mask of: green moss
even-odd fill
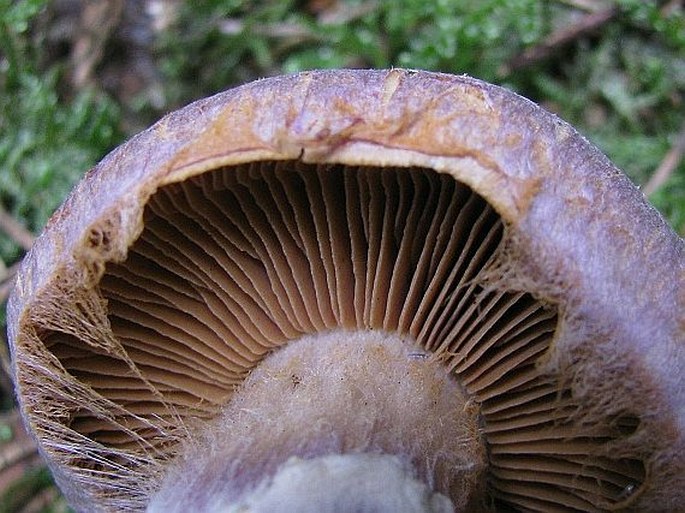
[[[0,11],[7,14],[0,18],[0,40],[3,44],[3,65],[0,69],[0,170],[0,204],[31,232],[38,232],[78,179],[90,167],[122,138],[118,128],[118,108],[111,100],[93,91],[79,91],[72,98],[58,93],[63,71],[63,63],[56,63],[43,70],[39,64],[41,39],[31,35],[28,29],[32,20],[39,15],[47,2],[33,0],[14,2],[0,0]],[[8,265],[21,256],[21,250],[4,233],[0,232],[0,258]]]
[[[587,13],[571,7],[571,2],[526,0],[485,0],[477,3],[460,0],[340,0],[328,2],[293,0],[205,0],[180,3],[175,24],[157,35],[154,46],[157,69],[164,85],[165,105],[136,105],[135,111],[154,118],[198,98],[256,78],[314,68],[398,66],[468,74],[514,89],[565,118],[598,146],[639,185],[647,181],[676,140],[685,116],[685,18],[681,7],[665,12],[663,2],[619,0],[619,14],[602,28],[555,49],[549,57],[506,73],[507,67],[516,56],[542,42],[555,31],[570,28]],[[53,59],[45,54],[45,35],[35,28],[51,2],[47,0],[0,0],[0,204],[28,229],[36,234],[82,174],[127,135],[120,129],[122,108],[100,90],[70,91],[66,79],[67,57]],[[668,181],[649,198],[681,235],[685,235],[685,161],[680,163]],[[0,270],[21,258],[22,250],[0,231]],[[45,470],[27,476],[29,495],[50,485]],[[2,492],[0,511],[11,511],[21,492]],[[65,505],[57,501],[54,511],[64,511]],[[0,312],[0,323],[4,325],[4,310]]]

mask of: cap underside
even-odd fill
[[[159,189],[146,206],[144,232],[130,249],[126,262],[109,265],[99,287],[106,301],[112,330],[127,354],[114,356],[60,332],[46,332],[42,339],[70,374],[124,409],[120,418],[108,421],[84,407],[71,419],[71,429],[112,449],[113,461],[117,452],[149,452],[159,459],[173,455],[174,445],[161,434],[215,416],[247,374],[268,352],[306,334],[336,329],[393,331],[414,338],[420,346],[437,354],[479,406],[490,462],[488,491],[496,502],[519,510],[553,512],[602,511],[630,499],[646,478],[643,462],[614,455],[606,448],[639,427],[636,418],[621,418],[611,427],[579,425],[573,421],[576,408],[567,384],[543,373],[540,363],[552,343],[557,325],[558,310],[523,291],[506,291],[492,281],[492,272],[503,249],[504,225],[495,211],[479,196],[449,176],[418,168],[368,168],[337,165],[310,165],[294,161],[268,161],[216,170]]]

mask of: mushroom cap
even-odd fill
[[[229,346],[236,368],[222,385],[207,384],[206,399],[188,406],[188,418],[183,417],[184,379],[159,378],[136,348],[123,342],[125,312],[116,279],[132,281],[126,266],[139,272],[153,264],[134,263],[144,258],[148,220],[177,215],[174,194],[201,210],[192,195],[212,183],[232,191],[234,204],[243,201],[238,189],[262,201],[259,190],[244,185],[253,178],[269,184],[269,175],[288,181],[290,167],[301,185],[316,179],[324,199],[313,205],[311,226],[322,251],[333,258],[344,244],[334,236],[321,243],[344,220],[325,204],[327,195],[361,175],[354,196],[373,201],[373,187],[387,184],[387,190],[445,186],[459,188],[454,197],[473,192],[500,220],[502,242],[474,279],[481,285],[475,296],[509,298],[521,308],[535,306],[540,325],[553,322],[544,347],[525,360],[541,385],[519,393],[514,383],[495,403],[476,389],[472,393],[493,436],[488,449],[493,470],[488,490],[497,501],[525,511],[675,511],[685,506],[685,245],[627,178],[568,124],[510,91],[467,77],[396,69],[388,71],[321,71],[261,80],[199,101],[170,114],[111,153],[86,176],[52,218],[23,263],[8,308],[8,330],[17,390],[23,415],[59,483],[74,507],[90,511],[143,508],[178,444],[191,435],[190,420],[213,414],[209,403],[228,400],[232,388],[266,353],[302,332],[332,327],[400,330],[414,336],[418,342],[451,357],[446,367],[460,378],[459,352],[422,338],[422,330],[399,312],[377,317],[345,302],[342,273],[331,260],[321,259],[325,280],[313,272],[314,290],[319,279],[330,286],[328,296],[314,301],[338,306],[305,329],[296,326],[297,308],[282,305],[288,329],[272,320],[280,331],[261,334],[271,342],[257,348]],[[256,216],[238,230],[237,254],[277,257],[244,247],[246,225],[254,228]],[[550,399],[542,429],[534,428],[535,407],[543,396]],[[390,277],[366,296],[395,298]],[[297,196],[297,186],[285,182],[277,188],[287,200]],[[282,218],[299,222],[304,207],[293,207]],[[526,438],[531,431],[553,433],[543,443]],[[279,274],[278,263],[261,274]],[[120,398],[130,384],[130,400]],[[284,284],[284,297],[295,297]],[[498,431],[505,422],[514,427]]]

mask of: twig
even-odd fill
[[[351,22],[373,12],[378,6],[378,2],[371,0],[355,6],[342,2],[336,2],[336,8],[325,11],[318,16],[318,22],[323,25],[343,25]]]
[[[677,10],[681,8],[681,0],[671,0],[664,4],[660,11],[661,15],[665,17],[673,15],[676,15]]]
[[[245,30],[249,30],[251,34],[276,38],[318,38],[315,34],[306,27],[300,24],[294,23],[246,24],[243,20],[235,18],[226,18],[220,22],[218,26],[220,31],[224,34],[229,35],[237,35],[242,34]]]
[[[14,284],[14,277],[19,268],[21,264],[20,260],[5,270],[5,274],[0,282],[0,305],[6,300],[9,293]]]
[[[54,485],[42,490],[35,496],[21,509],[20,513],[39,513],[45,511],[48,507],[56,502],[59,496],[57,488]],[[54,507],[49,510],[52,511]]]
[[[0,305],[2,305],[7,299],[14,285],[14,272],[8,271],[8,277],[0,283]]]
[[[25,250],[29,250],[33,243],[34,237],[31,233],[0,206],[0,228],[20,246]]]
[[[549,57],[560,48],[584,36],[594,32],[612,20],[618,15],[619,11],[618,7],[614,5],[606,9],[585,15],[576,23],[571,26],[559,30],[553,33],[544,41],[539,44],[527,49],[522,53],[513,58],[498,71],[501,76],[505,76],[517,70],[528,67]]]
[[[600,10],[608,4],[602,1],[594,0],[558,0],[559,3],[565,4],[574,8],[588,12],[596,12]]]
[[[16,409],[0,417],[0,422],[10,427],[12,434],[12,439],[4,443],[0,444],[0,472],[4,472],[18,464],[33,459],[36,453],[36,447],[33,441],[24,429],[19,414]]]
[[[11,398],[13,395],[13,389],[11,377],[12,373],[11,362],[7,340],[4,334],[0,332],[0,398],[4,395]]]
[[[8,296],[14,284],[13,279],[9,278],[0,283],[0,304],[4,303]]]
[[[106,42],[119,22],[123,11],[124,4],[123,0],[98,0],[83,3],[80,22],[80,33],[73,46],[71,55],[72,73],[72,83],[78,90],[92,82],[97,65],[103,58]]]
[[[218,27],[223,34],[230,35],[238,35],[248,30],[252,34],[274,38],[292,38],[317,40],[323,38],[305,25],[297,22],[278,22],[262,24],[248,24],[239,18],[225,18],[219,22]],[[318,23],[323,26],[330,25],[342,25],[347,24],[374,11],[378,6],[376,1],[369,1],[353,7],[345,5],[322,13],[317,18]]]
[[[662,186],[670,177],[678,166],[685,152],[685,122],[684,122],[674,144],[666,154],[655,171],[642,189],[644,194],[648,196],[652,194]]]

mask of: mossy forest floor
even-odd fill
[[[108,151],[167,112],[199,98],[256,78],[314,68],[351,67],[409,67],[470,75],[508,87],[537,102],[571,123],[630,175],[681,236],[685,235],[685,16],[681,1],[629,0],[485,0],[479,3],[460,0],[207,0],[192,2],[175,0],[0,0],[0,302],[0,322],[4,336],[4,307],[17,265],[36,235],[76,181]],[[4,371],[0,370],[0,513],[69,511],[23,429],[13,399],[6,345],[0,341]]]

